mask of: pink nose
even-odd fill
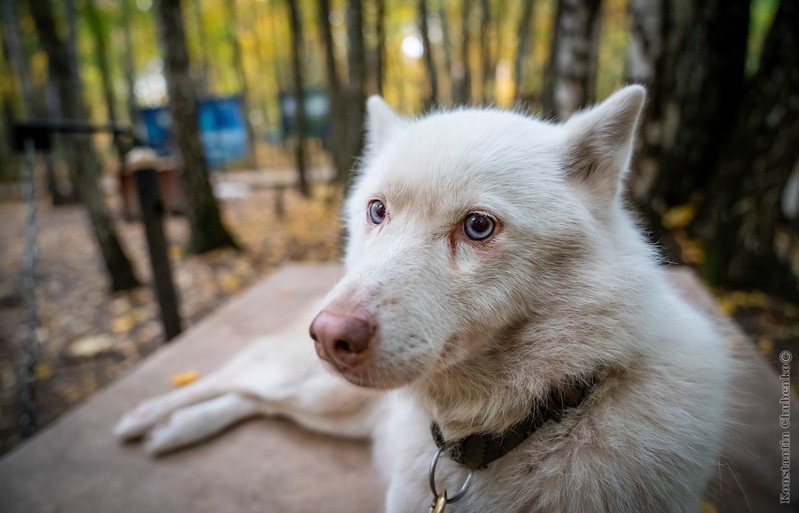
[[[340,367],[349,368],[357,367],[366,361],[369,357],[374,324],[371,320],[336,314],[323,309],[312,322],[310,328],[310,336],[314,340],[317,353],[321,359],[334,362]]]

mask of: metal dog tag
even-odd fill
[[[447,497],[446,490],[439,496],[435,497],[429,509],[428,513],[443,513],[447,502]]]

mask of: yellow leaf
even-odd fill
[[[774,344],[773,340],[766,338],[759,338],[757,344],[758,349],[764,357],[769,358],[773,355],[774,351]]]
[[[133,327],[135,323],[134,315],[129,312],[127,313],[115,318],[111,322],[111,331],[116,334],[119,334],[129,332]]]
[[[194,370],[190,370],[184,372],[173,374],[171,377],[171,381],[174,387],[181,387],[189,384],[199,379],[199,373]]]
[[[49,378],[53,373],[53,369],[51,365],[47,363],[38,363],[35,368],[35,375],[37,380],[45,380]]]
[[[218,281],[220,286],[226,293],[231,294],[237,291],[241,288],[241,279],[234,274],[227,272],[223,272],[218,275]]]
[[[735,313],[737,308],[737,304],[729,299],[725,297],[717,300],[718,305],[725,315],[731,316]]]
[[[700,509],[700,513],[718,513],[717,509],[716,508],[712,503],[708,501],[703,499],[701,503]]]
[[[696,208],[692,205],[688,204],[674,207],[666,211],[663,215],[661,221],[663,226],[669,230],[682,229],[689,225],[696,215]]]
[[[185,251],[183,247],[178,245],[170,245],[168,251],[170,260],[178,260],[185,256]]]

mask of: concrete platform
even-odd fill
[[[314,435],[280,419],[253,420],[236,427],[213,441],[153,461],[138,446],[121,446],[111,437],[111,429],[122,414],[142,399],[168,391],[170,375],[193,368],[205,375],[257,336],[276,329],[303,306],[310,296],[329,290],[341,272],[337,265],[290,265],[234,299],[176,340],[142,362],[136,369],[0,460],[0,512],[88,512],[119,513],[208,512],[362,513],[382,511],[383,490],[370,461],[367,444]],[[745,370],[735,382],[738,398],[736,431],[710,490],[719,512],[794,512],[799,501],[799,484],[794,486],[793,505],[779,506],[780,470],[780,384],[776,375],[728,321],[725,326]],[[701,307],[718,314],[713,302],[688,271],[672,272],[681,289]],[[790,463],[799,473],[798,447]],[[790,404],[795,417],[799,404],[794,397]],[[790,432],[799,445],[799,429],[793,427]]]

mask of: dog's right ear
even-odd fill
[[[368,98],[366,106],[367,108],[367,129],[366,138],[368,151],[372,152],[380,149],[395,131],[407,123],[407,121],[394,112],[382,98],[376,94]]]

